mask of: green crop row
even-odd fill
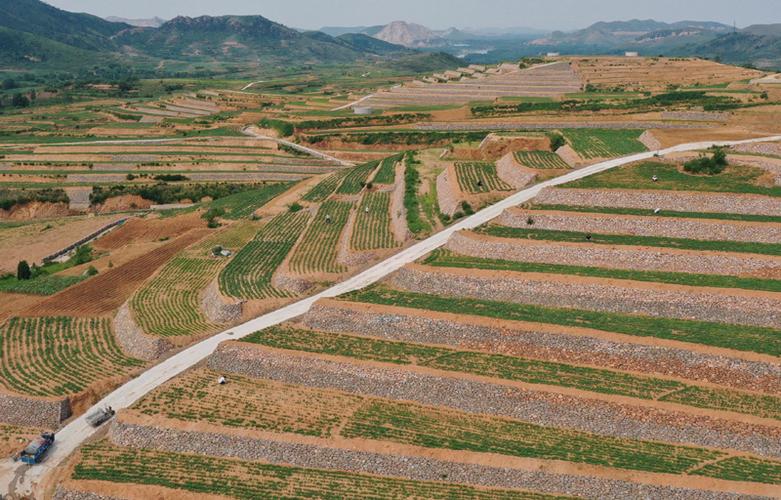
[[[222,209],[226,211],[225,218],[234,220],[249,217],[257,210],[277,196],[290,188],[293,183],[282,182],[267,185],[259,189],[255,189],[238,193],[215,200],[211,204],[211,208]]]
[[[517,161],[521,164],[530,168],[537,169],[569,169],[570,167],[564,160],[555,153],[548,151],[519,151],[514,154]]]
[[[740,412],[768,418],[781,419],[781,398],[737,391],[695,386],[681,382],[646,376],[640,376],[614,371],[510,356],[421,345],[282,327],[273,327],[248,336],[244,341],[276,348],[350,357],[366,360],[418,366],[536,384],[542,384],[565,387],[605,394],[614,394],[642,399],[671,401],[704,408]]]
[[[380,164],[380,166],[372,182],[375,184],[395,184],[395,171],[396,164],[402,159],[403,155],[399,154],[384,159]]]
[[[584,159],[609,158],[647,151],[645,145],[638,140],[643,131],[627,129],[568,129],[563,132],[573,149]]]
[[[566,498],[521,491],[480,488],[449,482],[416,481],[332,470],[313,469],[160,451],[117,447],[104,440],[84,446],[81,450],[79,461],[73,471],[71,479],[105,481],[124,484],[153,485],[182,490],[198,494],[210,494],[248,500],[263,498],[309,498],[357,500],[362,499],[389,500],[401,498],[423,498],[441,500],[552,500]]]
[[[292,255],[290,262],[291,269],[295,272],[304,274],[309,273],[338,273],[346,271],[345,267],[337,263],[338,247],[341,234],[348,220],[352,203],[330,200],[321,205],[315,218],[305,232],[299,244]]]
[[[494,191],[511,191],[513,188],[498,177],[495,164],[484,162],[459,162],[454,165],[459,186],[462,191],[469,193],[484,193]]]
[[[355,167],[348,172],[344,179],[344,180],[337,190],[337,194],[356,194],[361,192],[361,191],[367,183],[369,177],[379,164],[379,161],[373,161]]]
[[[387,192],[374,191],[366,193],[359,207],[353,229],[351,247],[356,250],[360,251],[391,248],[398,246],[391,228],[391,218],[390,209],[391,195]]]
[[[315,186],[302,197],[302,200],[316,203],[321,202],[328,198],[337,188],[342,182],[344,178],[350,171],[350,169],[344,169],[331,174]]]
[[[591,311],[453,297],[449,297],[394,290],[376,286],[347,294],[344,298],[353,301],[488,317],[500,319],[555,324],[573,327],[589,328],[641,337],[652,337],[779,356],[781,352],[781,331],[764,327],[736,325],[709,322]]]
[[[231,260],[219,276],[220,289],[228,296],[247,299],[259,299],[273,297],[288,297],[289,293],[272,286],[273,274],[286,258],[304,230],[309,220],[309,214],[304,211],[292,213],[288,212],[275,217],[258,232],[254,239],[245,245]]]
[[[35,318],[12,318],[0,327],[0,356],[3,361],[0,365],[0,384],[8,390],[34,396],[62,396],[76,394],[84,390],[91,384],[104,379],[128,374],[136,368],[142,366],[142,362],[126,356],[116,342],[108,319],[53,317]]]

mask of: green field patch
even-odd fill
[[[373,191],[365,194],[359,207],[353,228],[351,240],[351,247],[356,250],[361,251],[392,248],[398,246],[392,231],[390,210],[391,198],[391,193],[387,192]]]
[[[641,337],[653,337],[773,355],[781,356],[781,331],[770,328],[634,315],[549,307],[465,298],[441,296],[401,291],[377,286],[346,294],[343,298],[352,301],[487,317],[509,320],[552,324],[593,329]]]
[[[493,191],[510,191],[514,189],[511,186],[500,179],[498,175],[494,164],[486,162],[456,162],[455,169],[458,183],[461,190],[468,193],[485,193]]]
[[[481,234],[498,237],[544,241],[556,241],[616,245],[663,247],[691,250],[699,250],[723,252],[750,253],[769,255],[781,255],[781,244],[729,241],[718,241],[646,236],[618,235],[537,229],[518,228],[494,225],[479,227],[475,231]]]
[[[82,281],[88,277],[84,276],[42,275],[29,280],[17,280],[15,276],[10,276],[3,278],[0,277],[0,292],[11,293],[35,295],[52,295]]]
[[[514,154],[516,160],[521,164],[527,167],[535,169],[570,169],[570,166],[559,156],[556,153],[548,151],[517,151]]]
[[[210,204],[211,208],[222,209],[226,210],[225,218],[234,220],[248,217],[252,215],[255,211],[263,206],[280,194],[288,190],[292,185],[292,183],[273,183],[265,186],[259,189],[255,189],[238,193],[215,200]]]
[[[295,249],[290,261],[290,268],[295,272],[304,274],[311,273],[340,273],[346,271],[346,267],[337,263],[338,245],[341,234],[348,221],[350,211],[353,205],[351,202],[328,200],[321,205],[314,219],[305,232],[301,241]]]
[[[438,267],[494,270],[520,272],[570,275],[664,283],[693,286],[701,286],[723,288],[734,288],[781,292],[781,280],[754,278],[743,278],[734,276],[655,271],[642,271],[611,268],[576,266],[569,265],[531,262],[523,262],[463,256],[442,250],[434,250],[423,262],[427,265]]]
[[[199,494],[213,494],[247,500],[266,498],[284,499],[303,498],[317,498],[333,500],[347,498],[366,498],[379,499],[412,498],[443,500],[552,500],[570,498],[519,491],[472,487],[451,482],[437,482],[417,481],[338,471],[284,466],[225,458],[219,458],[142,449],[117,447],[104,440],[81,447],[79,460],[72,473],[72,479],[106,481],[115,483],[153,485],[183,490]]]
[[[337,190],[337,194],[359,194],[368,181],[368,179],[380,163],[379,161],[372,161],[353,168],[346,175],[342,183]]]
[[[773,484],[781,484],[781,464],[776,461],[750,457],[731,457],[707,465],[691,472],[694,475],[704,476],[736,481],[746,481]]]
[[[228,296],[247,299],[256,299],[289,297],[290,293],[272,286],[272,276],[290,252],[309,221],[309,213],[302,211],[282,214],[269,221],[257,234],[254,239],[241,248],[219,275],[219,285],[222,292]]]
[[[568,129],[562,131],[573,149],[584,159],[610,158],[648,151],[646,147],[638,140],[644,130],[626,129],[595,129],[585,128],[583,129]]]
[[[410,403],[375,401],[358,410],[349,421],[341,433],[343,437],[371,439],[432,448],[459,450],[552,460],[558,460],[625,469],[674,474],[682,474],[692,467],[726,456],[721,452],[691,447],[601,436],[579,431],[550,428],[504,418],[479,416],[451,410],[432,408]]]
[[[729,390],[708,388],[654,377],[639,376],[606,369],[602,369],[495,354],[375,339],[343,334],[335,334],[284,327],[272,327],[253,334],[242,341],[275,348],[349,357],[365,360],[407,365],[413,365],[528,383],[573,388],[585,391],[626,396],[640,399],[669,401],[702,408],[732,411],[781,420],[781,399],[774,397]]]
[[[673,164],[648,161],[610,170],[561,186],[567,188],[601,189],[605,188],[716,192],[729,192],[755,194],[771,196],[781,196],[781,186],[768,187],[761,184],[760,179],[767,172],[757,167],[730,164],[722,173],[714,175],[698,175],[682,172]],[[656,183],[651,179],[656,176]]]
[[[317,203],[321,202],[327,199],[337,188],[341,184],[345,177],[350,171],[350,169],[344,169],[331,174],[321,181],[303,196],[302,200]]]
[[[399,154],[384,159],[380,164],[380,166],[372,181],[375,184],[386,184],[390,185],[395,183],[395,168],[397,163],[402,159],[403,155]]]

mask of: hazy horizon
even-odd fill
[[[492,28],[527,27],[544,30],[568,30],[582,28],[595,22],[634,19],[652,19],[669,22],[685,20],[715,21],[744,27],[753,24],[781,23],[781,15],[768,20],[768,13],[779,12],[777,0],[745,0],[738,5],[729,0],[657,0],[654,4],[630,2],[623,0],[560,0],[554,4],[544,0],[484,0],[480,2],[457,0],[450,0],[444,8],[439,1],[399,0],[393,3],[377,0],[340,0],[329,5],[317,0],[295,0],[284,2],[241,0],[223,0],[218,3],[208,0],[137,0],[130,2],[115,0],[45,0],[50,4],[69,11],[90,13],[102,17],[146,18],[157,17],[168,19],[181,15],[191,16],[208,15],[260,15],[289,26],[307,29],[318,29],[324,26],[363,26],[384,24],[396,20],[414,22],[436,29],[452,27],[481,29]]]

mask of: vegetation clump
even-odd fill
[[[701,155],[696,159],[684,163],[684,170],[690,173],[697,174],[716,175],[721,173],[728,165],[727,155],[723,148],[716,148],[711,157],[705,155]]]

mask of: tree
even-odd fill
[[[29,106],[30,102],[28,97],[20,93],[16,93],[13,97],[11,103],[15,107],[25,107]]]
[[[566,140],[562,134],[556,133],[551,133],[549,136],[551,146],[551,150],[554,152],[567,144]]]
[[[11,90],[17,88],[18,86],[17,82],[14,79],[8,78],[2,81],[2,88],[5,90]]]
[[[30,280],[32,277],[32,273],[29,264],[24,259],[18,263],[17,270],[17,279],[21,281],[22,280]]]

